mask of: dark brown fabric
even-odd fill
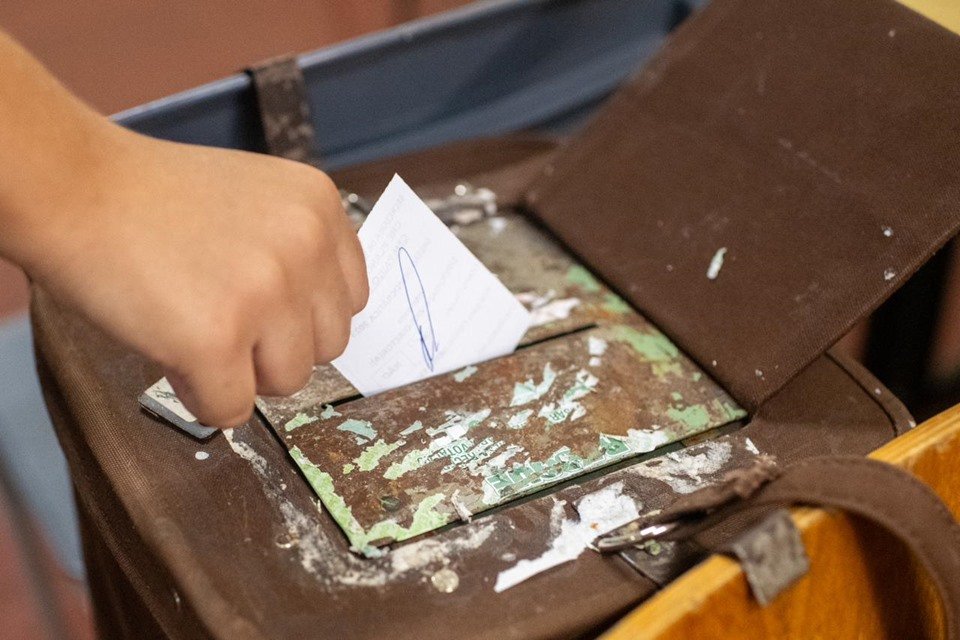
[[[339,637],[446,638],[453,624],[461,637],[555,638],[594,634],[653,593],[657,586],[617,560],[590,553],[501,594],[493,594],[492,583],[498,571],[511,565],[500,556],[509,550],[520,558],[538,556],[549,533],[552,495],[515,506],[491,517],[497,532],[479,551],[454,554],[450,558],[462,581],[455,595],[440,594],[417,575],[376,588],[328,589],[326,575],[304,572],[293,549],[278,548],[276,538],[285,531],[281,516],[247,461],[234,454],[219,435],[205,448],[212,457],[200,464],[192,456],[200,446],[190,438],[138,411],[136,395],[159,375],[158,369],[110,340],[38,291],[33,302],[36,337],[48,400],[83,503],[98,505],[97,524],[85,523],[84,539],[125,562],[96,561],[92,577],[109,585],[103,589],[140,601],[137,607],[119,598],[95,598],[100,619],[126,619],[132,628],[150,629],[160,621],[170,637],[260,638]],[[895,435],[887,414],[836,362],[823,357],[767,403],[747,427],[720,440],[734,449],[726,469],[749,462],[744,439],[784,462],[835,452],[867,453]],[[243,437],[269,470],[271,487],[285,486],[286,504],[309,515],[314,496],[267,428],[257,421]],[[556,496],[573,504],[579,494],[619,480],[650,509],[665,507],[676,495],[668,484],[624,470],[559,491]],[[351,556],[330,516],[314,512],[312,527],[335,543],[330,552],[338,558]],[[401,171],[417,165],[419,155],[396,161]]]
[[[939,241],[893,216],[890,253],[899,274],[879,288],[860,282],[876,251],[888,246],[867,237],[841,260],[830,252],[852,246],[833,239],[852,224],[847,217],[825,222],[825,209],[843,213],[878,205],[874,226],[887,214],[917,210],[917,224],[929,217],[930,197],[908,208],[903,199],[920,189],[912,183],[901,192],[860,193],[871,177],[846,166],[849,156],[819,156],[825,147],[815,135],[788,141],[805,146],[783,159],[718,116],[709,135],[697,123],[718,112],[717,89],[725,80],[736,98],[731,58],[751,69],[753,51],[770,45],[740,33],[742,20],[768,20],[758,31],[777,28],[801,8],[771,12],[757,2],[750,17],[740,3],[718,0],[718,7],[700,16],[645,78],[648,83],[618,99],[611,110],[621,115],[591,130],[649,142],[650,157],[600,136],[600,148],[576,142],[555,165],[553,187],[530,199],[544,219],[599,274],[654,317],[656,322],[740,397],[757,399],[765,394],[744,392],[736,367],[768,362],[781,383],[813,359],[809,367],[757,408],[746,428],[715,440],[731,452],[723,471],[746,465],[753,456],[747,443],[785,463],[830,453],[865,454],[895,435],[894,419],[868,391],[869,373],[858,383],[840,362],[797,349],[816,344],[818,354],[840,322],[840,299],[864,312],[862,300],[880,298]],[[422,573],[405,574],[380,586],[352,587],[338,581],[356,567],[340,531],[326,512],[317,512],[313,493],[260,420],[234,431],[236,450],[220,435],[204,446],[211,458],[198,463],[196,442],[139,412],[137,395],[160,375],[156,367],[108,339],[37,290],[34,303],[36,338],[48,393],[80,497],[91,517],[83,532],[90,549],[105,550],[116,562],[97,562],[98,574],[143,606],[133,606],[118,597],[97,597],[97,606],[111,609],[99,619],[145,620],[173,637],[259,638],[340,637],[447,638],[454,627],[460,637],[556,638],[593,634],[654,592],[656,585],[617,560],[590,553],[497,595],[491,588],[497,573],[521,558],[539,555],[547,543],[555,498],[573,505],[582,494],[618,481],[648,509],[664,508],[677,495],[670,483],[624,468],[430,536],[438,544],[451,542],[462,530],[490,522],[494,531],[481,547],[451,553],[447,560],[461,578],[453,594],[440,594]],[[553,151],[547,143],[509,139],[462,145],[384,162],[335,176],[341,187],[374,196],[396,170],[421,193],[443,195],[460,178],[517,198],[527,177],[546,168]],[[815,2],[829,28],[855,30],[899,15],[896,30],[912,25],[932,48],[930,29],[881,3],[830,6]],[[827,77],[822,91],[842,91],[858,73],[884,76],[870,58],[860,59],[851,41],[842,81]],[[704,289],[706,265],[721,241],[731,248],[714,290]],[[685,89],[665,81],[661,97],[654,76],[676,64],[700,81]],[[795,203],[775,210],[815,224],[807,229],[788,219],[780,233],[765,233],[778,222],[756,204]],[[762,85],[772,93],[787,64],[773,47],[774,66]],[[297,521],[302,539],[316,545],[313,555],[284,543]],[[823,179],[799,153],[840,174],[843,186]],[[883,167],[912,159],[930,140],[922,138]],[[801,108],[777,103],[738,103],[763,111],[769,127],[772,109]],[[800,80],[823,69],[822,59],[789,71]],[[704,91],[703,117],[689,111],[694,89]],[[710,367],[710,342],[734,359]],[[690,177],[681,189],[676,175],[706,173],[702,186]],[[726,15],[728,39],[710,35]],[[803,284],[799,299],[784,297],[787,287]],[[663,116],[672,101],[678,108],[679,122]],[[645,112],[632,107],[636,92],[649,104]],[[805,101],[811,110],[825,98],[816,94]],[[829,138],[843,140],[843,127],[832,127]],[[771,186],[782,178],[786,191],[778,196]],[[719,60],[717,81],[711,84],[713,59]],[[656,237],[657,219],[671,232]],[[942,156],[943,145],[933,144],[930,157]],[[926,55],[918,66],[935,66]]]
[[[268,61],[248,70],[254,85],[266,147],[270,154],[298,161],[313,160],[315,132],[306,95],[303,76],[296,59],[288,57]]]
[[[960,39],[892,0],[714,1],[675,33],[668,44],[559,157],[529,194],[530,208],[584,260],[651,319],[749,409],[756,408],[911,275],[960,226],[960,126],[955,110],[960,101]],[[723,246],[728,253],[716,281],[705,277],[711,258]]]

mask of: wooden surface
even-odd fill
[[[819,509],[795,509],[794,518],[801,531],[812,565],[810,573],[764,609],[751,596],[739,564],[725,557],[715,556],[689,572],[625,618],[605,636],[609,640],[631,639],[684,640],[691,638],[942,638],[939,603],[905,549],[897,542],[869,524]],[[960,512],[960,405],[926,422],[873,453],[871,457],[903,467],[928,483],[944,500],[957,518]]]

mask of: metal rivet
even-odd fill
[[[288,532],[276,535],[274,542],[278,548],[287,549],[293,547],[297,542],[299,538],[295,535]]]
[[[380,496],[380,502],[383,509],[389,512],[393,512],[398,510],[401,506],[401,502],[397,497],[393,496]]]
[[[459,585],[459,577],[457,573],[449,569],[445,568],[434,573],[431,577],[431,582],[436,589],[442,593],[450,593],[456,590]]]
[[[661,553],[663,549],[661,544],[654,540],[649,540],[643,545],[643,549],[651,556],[657,556]]]

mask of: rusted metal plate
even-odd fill
[[[410,538],[571,478],[728,423],[743,417],[745,412],[656,329],[634,313],[617,313],[618,320],[530,346],[512,355],[375,396],[333,406],[296,407],[270,403],[260,407],[335,520],[340,524],[355,550],[373,554],[377,546]]]
[[[610,320],[632,312],[626,303],[598,281],[584,268],[571,259],[559,246],[519,215],[507,213],[468,225],[451,227],[459,238],[518,298],[533,315],[533,323],[520,344],[529,344],[604,320]],[[359,395],[356,389],[329,364],[316,367],[310,381],[302,391],[288,398],[265,398],[260,401],[261,408],[273,406],[280,410],[306,410],[320,403],[334,403]]]

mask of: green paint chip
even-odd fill
[[[464,381],[468,378],[472,376],[478,371],[477,367],[473,365],[469,365],[463,369],[453,374],[453,377],[456,382],[460,383]]]
[[[361,443],[372,440],[376,437],[377,433],[370,422],[361,420],[349,419],[341,423],[337,428],[338,430],[352,433],[358,438],[358,442]]]
[[[405,443],[403,440],[398,440],[389,444],[382,439],[378,439],[374,444],[368,446],[354,461],[359,469],[364,472],[371,471],[379,465],[381,459],[401,446]]]
[[[586,292],[595,293],[601,291],[601,285],[591,272],[581,265],[574,264],[569,268],[566,277],[568,282],[579,287]]]
[[[658,332],[642,332],[632,326],[618,325],[612,328],[612,339],[626,343],[632,347],[634,351],[650,362],[663,362],[677,359],[680,355],[677,347],[665,336]]]
[[[302,412],[296,414],[293,418],[286,422],[284,428],[286,432],[290,432],[300,427],[317,421],[319,419],[315,416],[312,416]]]
[[[612,313],[619,314],[627,314],[632,312],[632,309],[629,304],[617,295],[612,293],[608,293],[604,297],[602,308]]]

